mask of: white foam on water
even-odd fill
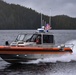
[[[45,63],[56,63],[57,61],[62,62],[70,62],[72,59],[73,58],[72,55],[65,55],[67,56],[56,57],[52,57],[41,59],[34,60],[26,63],[27,64],[32,64]]]

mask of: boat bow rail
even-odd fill
[[[72,51],[73,53],[73,49],[75,45],[73,44],[65,44],[65,47],[69,47]]]

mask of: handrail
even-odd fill
[[[73,44],[65,44],[65,47],[70,47],[72,50],[75,45]]]

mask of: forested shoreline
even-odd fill
[[[40,27],[41,25],[41,14],[38,12],[30,8],[28,8],[18,5],[13,4],[9,4],[5,2],[2,0],[0,0],[0,30],[13,30],[13,29],[17,30],[22,29],[20,30],[29,29],[36,29]],[[52,16],[51,19],[51,23],[52,29],[76,29],[76,18],[70,17],[66,15],[58,15],[56,16]],[[49,20],[49,16],[42,14],[43,16],[43,20],[46,21],[47,24]]]

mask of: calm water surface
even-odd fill
[[[61,62],[56,60],[54,62],[50,62],[52,60],[48,59],[49,64],[48,62],[48,64],[44,64],[46,63],[44,62],[37,63],[38,61],[36,63],[32,64],[14,64],[12,65],[4,61],[0,58],[0,75],[76,75],[76,55],[75,55],[76,53],[72,54],[72,56],[68,56],[67,58],[66,55],[64,59],[64,57],[59,59],[59,60],[63,60]],[[59,45],[67,42],[71,43],[76,44],[76,30],[51,30],[52,34],[54,34],[55,42],[55,43]],[[18,34],[30,32],[35,32],[31,30],[0,30],[0,45],[4,45],[5,41],[6,41],[8,40],[10,44],[13,40],[14,41]],[[76,47],[74,47],[74,52],[76,52],[75,49]],[[45,60],[46,62],[46,59]]]

